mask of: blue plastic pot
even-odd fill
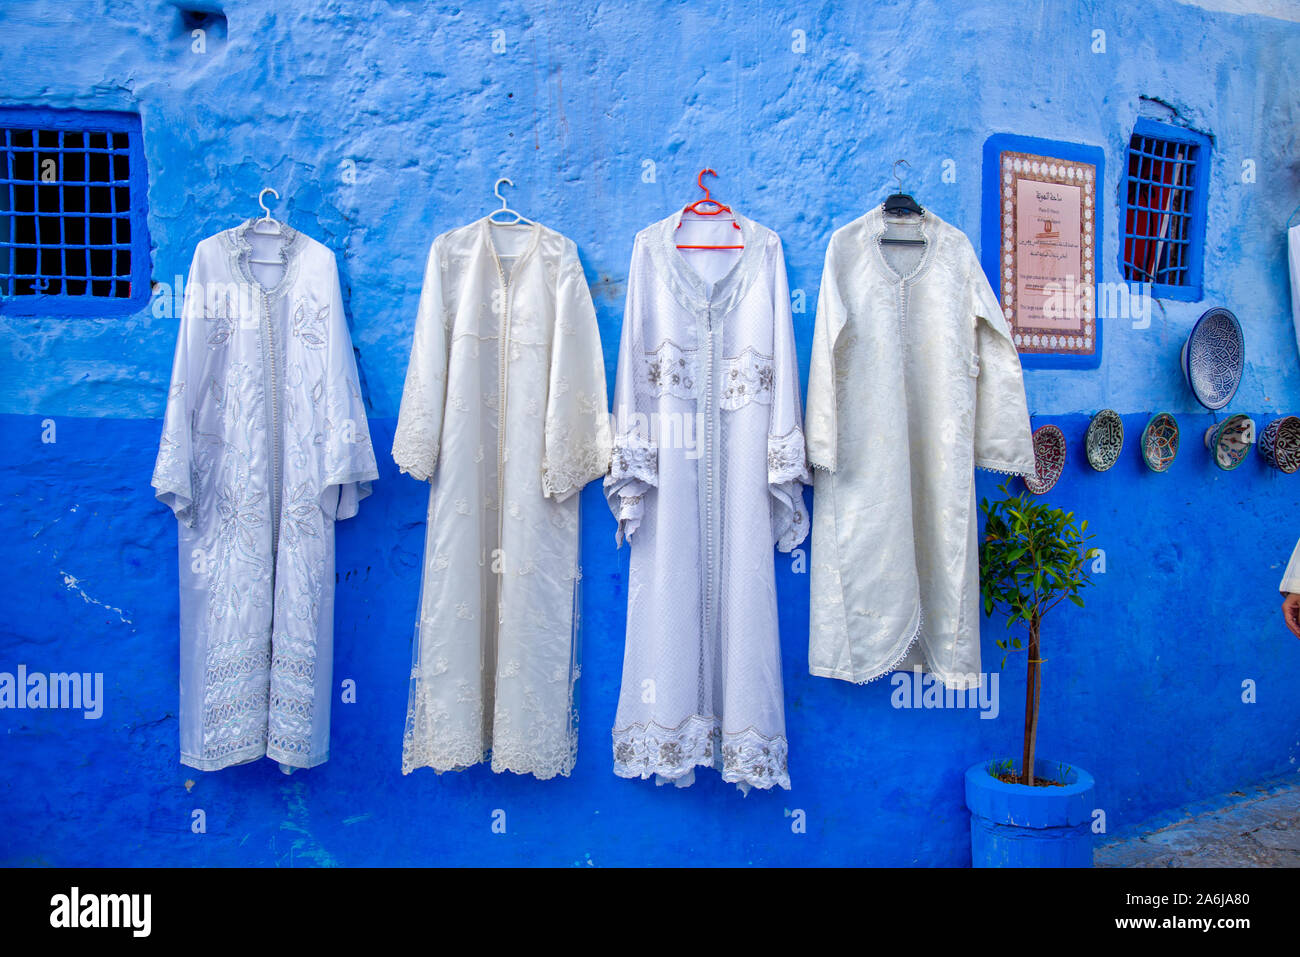
[[[1092,867],[1092,825],[1094,778],[1084,770],[1058,761],[1035,760],[1035,777],[1062,781],[1062,786],[1033,787],[1006,783],[989,774],[990,762],[982,762],[969,768],[965,776],[966,802],[971,812],[972,866],[977,867]]]

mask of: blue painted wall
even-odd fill
[[[981,144],[998,131],[1099,145],[1107,154],[1101,280],[1118,280],[1115,201],[1127,136],[1138,115],[1172,117],[1214,137],[1203,303],[1157,303],[1149,329],[1110,321],[1100,370],[1027,374],[1034,423],[1058,422],[1070,440],[1070,465],[1050,499],[1089,517],[1107,562],[1086,610],[1048,621],[1040,752],[1090,769],[1111,831],[1178,804],[1292,770],[1300,757],[1300,645],[1281,629],[1276,584],[1299,530],[1300,478],[1271,474],[1257,458],[1231,475],[1214,470],[1198,439],[1213,417],[1198,411],[1177,370],[1177,350],[1196,316],[1211,304],[1233,307],[1244,325],[1250,366],[1231,410],[1266,419],[1300,409],[1300,363],[1290,320],[1282,226],[1299,199],[1300,27],[1291,19],[1230,15],[1180,3],[1025,4],[1015,17],[1000,3],[467,3],[229,4],[198,55],[177,7],[124,0],[87,15],[85,4],[8,2],[0,11],[0,104],[138,111],[143,121],[155,281],[183,273],[198,239],[252,214],[262,185],[282,191],[281,214],[337,251],[377,448],[391,442],[425,251],[433,235],[486,213],[496,176],[513,177],[512,204],[577,240],[592,285],[612,376],[633,234],[691,198],[700,166],[718,169],[717,194],[783,236],[792,284],[809,298],[795,325],[805,370],[822,257],[829,234],[889,191],[892,161],[907,157],[920,202],[978,238]],[[807,676],[807,579],[783,567],[779,577],[793,792],[740,794],[707,774],[686,792],[613,777],[608,744],[621,664],[627,557],[613,548],[613,524],[595,487],[584,492],[585,630],[579,765],[572,779],[541,783],[478,769],[456,775],[398,773],[426,491],[381,457],[381,481],[358,519],[339,525],[335,677],[357,681],[358,703],[335,706],[331,762],[287,779],[269,761],[205,776],[177,763],[175,524],[148,489],[176,326],[147,311],[110,319],[0,315],[0,608],[0,670],[104,672],[108,703],[99,721],[68,711],[0,711],[0,862],[37,864],[798,863],[963,864],[970,854],[960,780],[969,763],[1018,749],[1024,658],[1008,663],[996,721],[965,711],[892,709],[887,681],[860,687]],[[1102,406],[1123,411],[1129,438],[1123,462],[1100,476],[1082,462],[1087,416]],[[1135,448],[1143,421],[1156,408],[1179,414],[1185,448],[1168,475],[1147,474]],[[985,626],[985,665],[997,668],[995,621]],[[193,809],[207,812],[207,833],[190,833]],[[507,834],[491,833],[493,810],[506,811]],[[793,810],[806,812],[807,834],[792,833]],[[1257,683],[1257,704],[1241,702],[1245,680]],[[44,420],[54,420],[58,442],[41,443]]]

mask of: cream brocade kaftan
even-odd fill
[[[354,516],[377,475],[334,256],[327,247],[285,226],[278,237],[255,233],[252,220],[198,243],[188,278],[153,486],[179,520],[181,763],[211,771],[266,756],[287,768],[316,766],[328,759],[333,647],[334,522]],[[251,264],[250,259],[279,259],[279,267]]]
[[[697,765],[716,767],[742,790],[789,786],[772,544],[788,552],[805,539],[809,525],[801,491],[808,478],[800,416],[799,386],[784,258],[777,234],[737,214],[738,234],[727,220],[706,224],[693,220],[678,234],[676,214],[638,233],[631,262],[615,395],[615,449],[605,493],[623,536],[631,543],[626,645],[621,690],[613,735],[615,774],[689,785]],[[743,236],[743,251],[690,251],[689,265],[676,243],[732,244]],[[709,234],[681,240],[678,235],[701,228]]]
[[[542,779],[571,773],[577,744],[575,699],[579,597],[579,495],[582,486],[607,472],[611,443],[604,367],[594,308],[574,242],[545,227],[492,225],[482,220],[437,237],[428,258],[392,455],[403,472],[432,483],[402,764],[404,774],[426,765],[440,772],[475,765],[490,753],[492,770],[532,774]]]
[[[934,216],[889,218],[905,236],[927,240],[923,248],[881,244],[887,218],[879,206],[833,234],[827,253],[816,315],[807,404],[806,431],[809,463],[815,468],[809,664],[811,674],[865,683],[894,670],[922,666],[956,689],[978,684],[980,671],[977,527],[973,469],[1033,474],[1035,461],[1020,362],[1003,313],[965,234]]]

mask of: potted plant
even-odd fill
[[[980,589],[986,614],[1002,608],[1007,614],[1007,628],[1027,631],[1027,643],[1013,631],[995,644],[1003,651],[1002,666],[1012,652],[1027,651],[1027,684],[1023,747],[1018,763],[1012,759],[979,763],[966,772],[966,802],[972,813],[972,859],[974,867],[1007,866],[1092,866],[1091,825],[1093,778],[1080,768],[1035,755],[1041,687],[1041,630],[1045,614],[1064,601],[1083,607],[1082,590],[1092,583],[1087,564],[1087,522],[1024,493],[1012,496],[1005,482],[999,489],[1005,498],[991,504],[983,498],[979,508],[985,519],[985,534],[980,546]]]

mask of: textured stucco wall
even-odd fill
[[[1281,227],[1298,200],[1300,26],[1177,3],[977,3],[431,4],[413,3],[225,4],[226,25],[198,56],[172,5],[106,1],[97,5],[17,2],[0,7],[0,103],[138,111],[144,126],[155,281],[184,273],[197,240],[252,213],[263,184],[286,197],[277,212],[336,250],[377,448],[387,448],[400,394],[424,254],[433,235],[488,212],[497,176],[513,177],[512,204],[577,241],[596,302],[611,376],[634,232],[693,197],[697,169],[715,167],[717,194],[783,236],[792,287],[808,293],[795,329],[805,371],[822,256],[830,233],[889,192],[891,162],[907,157],[917,198],[977,239],[981,144],[1002,131],[1104,147],[1107,213],[1100,279],[1118,280],[1115,198],[1133,118],[1164,103],[1214,140],[1204,302],[1158,304],[1148,330],[1110,321],[1100,370],[1027,373],[1031,412],[1066,429],[1072,462],[1051,500],[1089,516],[1108,561],[1087,611],[1050,622],[1041,750],[1090,769],[1112,830],[1175,804],[1292,769],[1300,757],[1300,649],[1277,622],[1275,582],[1299,531],[1300,478],[1273,475],[1256,460],[1229,476],[1213,470],[1198,443],[1207,423],[1178,374],[1176,353],[1194,318],[1212,304],[1233,307],[1246,329],[1249,369],[1231,409],[1266,418],[1300,410],[1300,370],[1290,318]],[[381,481],[358,519],[339,526],[336,677],[357,680],[358,704],[336,706],[330,764],[286,779],[269,762],[203,776],[176,763],[175,525],[148,490],[176,326],[145,311],[122,319],[0,317],[0,558],[0,671],[104,671],[109,703],[98,722],[67,712],[1,711],[0,861],[38,863],[961,863],[969,853],[960,774],[977,759],[1016,748],[1023,690],[1021,657],[1002,676],[1002,716],[987,722],[968,712],[893,710],[886,681],[861,688],[806,676],[807,579],[784,568],[779,577],[793,792],[741,796],[708,776],[687,792],[614,778],[608,743],[621,661],[627,554],[614,551],[612,521],[594,487],[584,494],[585,656],[580,764],[572,780],[544,783],[474,772],[404,778],[397,772],[422,537],[423,489],[381,457]],[[1155,408],[1180,413],[1185,449],[1170,475],[1148,475],[1136,457],[1137,433]],[[1087,414],[1107,405],[1126,414],[1125,462],[1101,476],[1080,465]],[[996,622],[985,628],[986,666],[996,667]],[[190,833],[192,809],[208,812],[207,834]],[[506,810],[508,834],[492,834],[489,815]],[[791,833],[794,808],[807,812],[808,834]],[[1258,704],[1241,703],[1245,679],[1258,682]],[[41,443],[44,420],[56,422],[58,442]]]

